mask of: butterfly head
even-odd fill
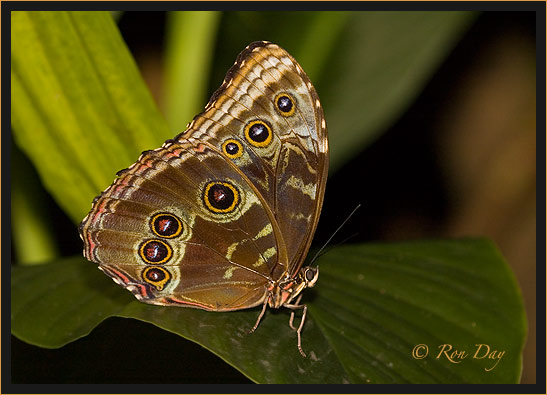
[[[293,277],[289,277],[277,282],[272,282],[268,288],[269,295],[268,300],[268,304],[273,308],[278,308],[285,305],[290,305],[292,301],[298,297],[305,288],[310,288],[314,286],[318,279],[319,273],[318,267],[307,266],[300,269],[300,271]]]
[[[320,268],[316,267],[307,266],[300,269],[299,275],[302,279],[302,280],[305,284],[305,288],[310,288],[314,286],[318,279],[319,273],[319,269]]]

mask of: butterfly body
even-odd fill
[[[203,113],[196,116],[185,131],[155,150],[143,152],[137,162],[119,173],[113,184],[94,200],[92,209],[80,225],[85,257],[99,264],[99,268],[143,302],[161,305],[177,305],[215,311],[229,311],[259,306],[300,308],[298,297],[305,288],[313,286],[317,280],[318,269],[303,266],[321,211],[328,167],[328,144],[325,120],[315,89],[297,62],[279,46],[266,42],[254,42],[239,55],[220,88],[212,96]]]

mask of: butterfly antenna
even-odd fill
[[[334,248],[345,243],[346,242],[359,234],[359,232],[357,232],[347,237],[341,241],[335,244],[330,246],[329,248],[324,250],[321,254],[318,254],[317,259],[324,255],[325,255]]]
[[[319,255],[333,238],[337,233],[353,215],[356,211],[360,208],[361,204],[358,204],[353,210],[346,218],[341,224],[334,232],[320,249],[311,260],[310,265],[312,265],[315,260],[319,257]]]

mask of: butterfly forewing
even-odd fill
[[[190,139],[207,140],[218,147],[247,175],[271,208],[282,235],[288,258],[288,275],[292,276],[298,271],[308,251],[318,220],[322,204],[327,175],[328,161],[328,146],[326,126],[321,106],[316,92],[309,79],[293,57],[277,45],[258,41],[250,45],[241,53],[219,89],[212,97],[204,113],[197,116],[183,136]],[[272,139],[268,144],[250,139],[249,131],[253,126],[271,131]],[[233,140],[239,150],[238,155],[232,155],[223,148]]]

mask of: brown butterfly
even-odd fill
[[[278,45],[264,41],[252,43],[243,50],[202,113],[196,116],[185,131],[155,150],[143,152],[136,163],[118,173],[118,179],[94,200],[91,210],[79,227],[86,258],[99,264],[99,268],[143,302],[160,305],[193,307],[213,311],[229,311],[264,306],[251,332],[256,329],[268,306],[275,308],[283,306],[293,310],[289,324],[298,334],[298,350],[305,356],[301,346],[301,333],[307,307],[300,304],[302,290],[315,284],[319,275],[316,267],[303,267],[320,215],[328,171],[328,144],[326,124],[318,96],[309,79],[295,59]],[[299,327],[292,326],[295,309],[303,309],[303,314]]]

